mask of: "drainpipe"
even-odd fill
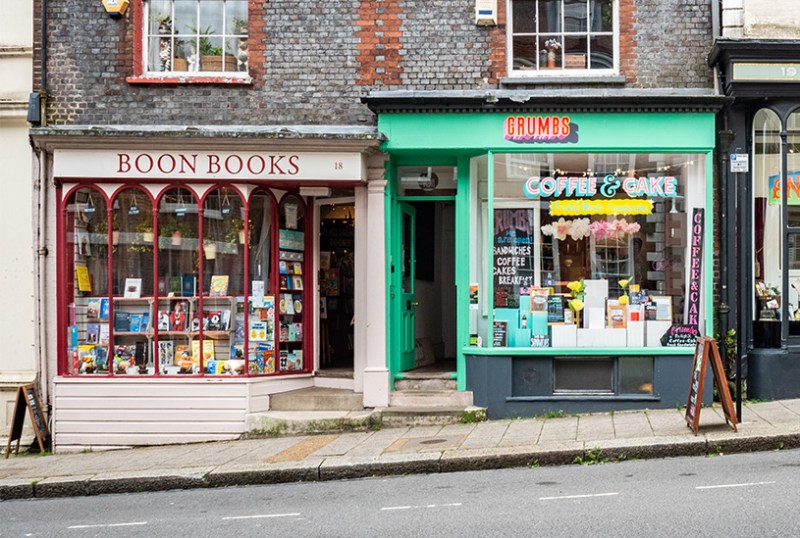
[[[34,210],[34,220],[37,224],[35,240],[36,274],[35,305],[37,322],[35,329],[35,337],[37,350],[38,376],[38,384],[43,406],[47,409],[47,416],[51,418],[50,390],[50,379],[48,359],[47,331],[48,309],[46,304],[47,274],[47,257],[48,253],[46,229],[47,223],[47,188],[48,166],[47,151],[34,147],[38,168],[34,185],[37,201]],[[41,75],[40,96],[41,124],[46,125],[47,73],[47,0],[41,0],[41,46],[40,51]]]

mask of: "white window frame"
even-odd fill
[[[515,35],[513,31],[513,5],[515,0],[506,0],[507,25],[506,40],[507,73],[509,77],[518,78],[571,78],[575,77],[588,78],[596,78],[614,76],[619,75],[619,60],[620,56],[619,35],[619,0],[612,0],[613,18],[612,38],[613,48],[613,68],[608,69],[570,68],[565,67],[542,69],[539,55],[537,55],[537,65],[532,68],[524,69],[514,69],[513,40]],[[564,11],[562,2],[561,18],[562,16],[560,36],[556,38],[563,45],[565,34],[575,35],[575,32],[564,32]],[[586,35],[597,34],[586,29]],[[527,33],[519,35],[530,35],[535,36],[539,34],[535,32],[531,34]],[[537,12],[539,8],[539,0],[536,0]],[[605,35],[607,31],[599,33]],[[588,0],[584,0],[587,4],[588,11]]]
[[[150,34],[150,1],[142,0],[143,23],[142,32],[142,65],[145,76],[152,77],[176,76],[185,77],[218,77],[223,76],[227,78],[249,78],[249,67],[243,71],[239,71],[238,68],[236,44],[242,39],[247,40],[248,34],[236,34],[233,29],[226,28],[227,21],[226,10],[226,0],[215,0],[223,5],[222,28],[218,33],[208,35],[212,38],[220,38],[224,47],[226,42],[231,41],[233,50],[223,50],[222,57],[223,61],[233,58],[235,70],[221,70],[213,71],[197,69],[193,71],[189,62],[187,70],[181,71],[171,70],[155,70],[151,64],[150,52],[151,38],[162,34]],[[178,37],[185,40],[190,39],[187,32],[182,32],[174,27],[171,34],[164,34],[165,37],[171,38],[171,46],[173,46]],[[170,16],[173,22],[175,19],[175,11],[174,0],[170,0],[171,11]],[[195,51],[199,46],[200,34],[196,34]],[[199,16],[200,0],[197,0],[197,10]],[[194,61],[199,63],[199,53]],[[249,12],[244,19],[249,21]],[[200,27],[204,25],[201,20]],[[221,69],[228,68],[224,65]],[[249,56],[249,44],[247,53]]]

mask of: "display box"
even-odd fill
[[[641,321],[629,321],[626,328],[627,332],[627,347],[644,347],[645,339],[645,322]]]
[[[564,57],[564,64],[565,68],[585,69],[586,65],[586,55],[582,53],[566,53]]]
[[[608,280],[603,279],[597,280],[584,280],[585,288],[585,295],[583,300],[584,306],[584,311],[588,314],[584,317],[583,328],[596,328],[589,324],[589,317],[588,312],[593,308],[600,308],[603,319],[605,318],[606,304],[608,298],[609,288]]]
[[[577,329],[577,347],[626,347],[627,341],[627,329],[616,329],[604,328],[602,329]]]
[[[577,347],[577,335],[578,327],[574,324],[568,324],[555,324],[551,325],[551,337],[552,347],[556,348],[557,347]]]
[[[645,343],[646,347],[662,347],[661,338],[672,325],[672,321],[666,321],[654,320],[654,321],[645,321]]]
[[[603,329],[606,327],[605,322],[606,317],[604,308],[600,307],[591,307],[593,308],[584,309],[585,316],[584,317],[584,328],[589,329]]]

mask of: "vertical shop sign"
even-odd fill
[[[699,319],[700,285],[702,275],[702,259],[704,227],[704,208],[694,208],[692,216],[690,258],[689,278],[686,301],[688,307],[685,321],[686,325],[699,326]]]
[[[494,216],[494,240],[493,245],[494,265],[493,269],[494,277],[494,306],[502,308],[517,308],[519,304],[520,288],[528,288],[534,285],[535,268],[534,263],[534,241],[532,215],[532,211],[527,209],[496,209]]]

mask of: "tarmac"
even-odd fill
[[[433,473],[547,465],[601,463],[625,460],[685,456],[713,456],[734,453],[800,448],[800,399],[766,402],[747,402],[742,407],[742,421],[734,431],[718,405],[702,408],[697,435],[687,425],[683,408],[496,420],[474,423],[380,429],[376,431],[303,435],[63,454],[12,453],[8,459],[0,458],[0,500],[74,496],[344,479],[417,473]]]

